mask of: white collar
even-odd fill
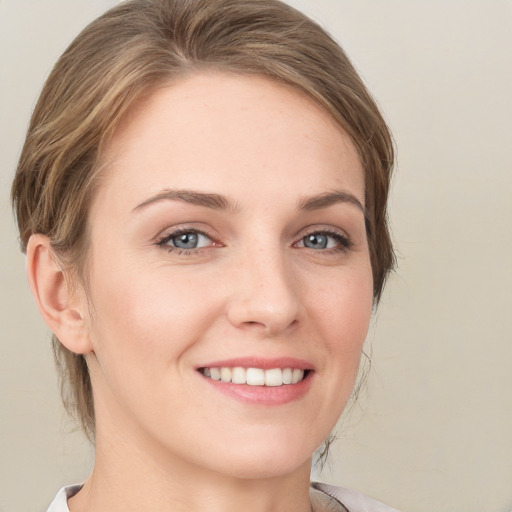
[[[74,496],[82,488],[83,484],[79,484],[77,485],[67,486],[60,489],[56,496],[48,508],[47,512],[70,512],[67,502],[70,497]]]

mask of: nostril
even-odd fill
[[[282,293],[282,287],[265,288],[263,292],[261,287],[248,286],[244,293],[236,294],[229,302],[227,308],[227,315],[230,323],[239,328],[265,333],[270,336],[286,331],[292,326],[297,326],[300,307],[296,295],[289,290],[287,294]]]

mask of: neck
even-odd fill
[[[197,466],[162,452],[161,448],[143,445],[114,432],[105,435],[97,430],[96,458],[94,470],[81,491],[69,500],[70,512],[97,512],[107,510],[111,512],[149,512],[160,511],[185,512],[241,510],[245,512],[286,512],[291,510],[299,512],[310,512],[309,490],[310,460],[305,461],[302,465],[288,474],[240,478],[231,474]]]

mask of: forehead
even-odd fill
[[[348,136],[329,114],[301,91],[268,78],[215,72],[202,72],[181,79],[177,82],[161,87],[137,103],[123,119],[103,153],[106,181],[99,194],[113,187],[139,196],[156,193],[160,188],[190,188],[228,194],[255,194],[255,184],[279,191],[281,198],[302,188],[309,193],[324,192],[326,188],[349,188],[364,204],[364,180],[362,168],[356,149]]]

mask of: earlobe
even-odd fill
[[[47,324],[63,345],[74,353],[85,354],[92,351],[91,345],[83,316],[83,308],[73,299],[73,295],[69,289],[69,284],[63,271],[60,267],[53,248],[48,237],[40,234],[35,234],[30,237],[27,247],[26,256],[26,267],[29,284],[40,313]]]

